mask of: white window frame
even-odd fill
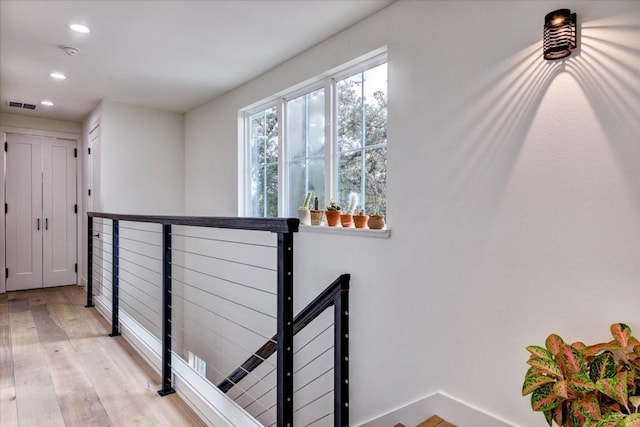
[[[239,202],[238,211],[240,216],[249,216],[252,212],[250,164],[251,150],[250,146],[249,119],[252,115],[275,106],[278,116],[278,217],[289,217],[288,194],[288,178],[286,136],[286,103],[308,93],[324,88],[325,92],[324,190],[323,199],[325,205],[337,197],[337,164],[338,160],[337,141],[337,134],[338,130],[335,124],[337,107],[336,82],[388,62],[387,49],[382,49],[312,80],[303,85],[286,90],[272,97],[266,99],[250,107],[240,110],[238,115],[239,131],[239,172],[238,176],[239,188]]]

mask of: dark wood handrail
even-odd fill
[[[238,229],[256,231],[267,231],[277,233],[299,232],[299,219],[295,218],[261,218],[239,217],[214,217],[192,216],[172,216],[150,215],[119,214],[98,212],[88,212],[87,215],[93,218],[104,218],[114,220],[156,223],[166,225],[175,225],[205,227],[215,228]]]

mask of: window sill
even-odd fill
[[[386,239],[390,237],[391,229],[387,228],[380,230],[333,227],[329,227],[325,225],[315,226],[301,224],[299,227],[299,232],[307,232],[329,234],[333,234],[364,237],[373,238],[381,238]]]

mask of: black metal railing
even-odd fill
[[[348,426],[348,275],[342,275],[293,319],[293,233],[298,231],[298,219],[179,217],[88,213],[87,307],[94,307],[94,280],[102,306],[111,305],[112,337],[120,334],[120,313],[133,313],[136,320],[161,342],[161,389],[158,391],[163,396],[174,392],[172,356],[190,360],[192,345],[209,354],[202,376],[228,395],[242,396],[236,402],[265,425],[293,426],[296,412],[333,392],[334,408],[331,414],[314,415],[317,421],[296,423],[296,425],[314,425],[332,415],[336,426]],[[310,370],[311,361],[296,370],[293,357],[308,344],[297,343],[304,334],[294,337],[330,307],[335,309],[332,321],[334,355],[332,389],[294,407],[294,395],[320,376],[294,389],[294,378],[304,368]],[[237,241],[232,237],[220,238],[201,235],[206,229],[231,229],[239,233],[275,235],[274,244],[247,243],[244,236]],[[226,276],[227,270],[254,269],[254,276],[277,281],[273,290]],[[246,342],[255,343],[261,336],[268,341],[255,352],[247,350],[256,344],[248,344],[237,337],[248,331],[254,335]],[[246,260],[257,250],[259,259],[266,253],[267,260],[254,262]],[[222,353],[221,344],[227,342],[237,350],[226,354]],[[243,253],[242,260],[231,259],[225,251]],[[270,324],[277,331],[273,336],[264,334]],[[325,359],[329,349],[310,359]],[[262,307],[274,299],[273,312]],[[187,330],[187,324],[197,326],[197,334]],[[267,320],[249,320],[251,314]],[[273,405],[262,400],[273,397]],[[209,249],[214,243],[223,249]],[[240,317],[231,319],[230,311]]]

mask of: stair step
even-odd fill
[[[434,415],[417,425],[416,427],[456,427],[455,425],[448,422],[442,418],[436,415]],[[400,423],[395,425],[394,427],[406,427],[405,425]]]

